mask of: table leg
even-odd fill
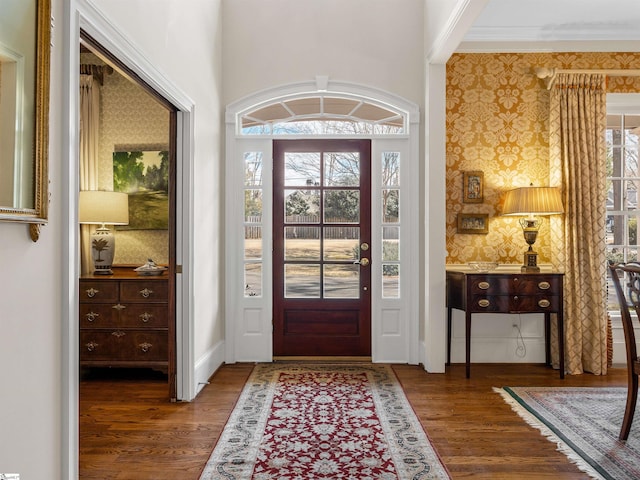
[[[564,331],[563,312],[561,308],[557,315],[557,324],[558,334],[557,332],[558,339],[559,361],[560,378],[564,380],[565,372],[565,351]]]
[[[551,364],[550,340],[551,335],[550,334],[550,319],[551,313],[545,312],[544,316],[545,322],[544,329],[545,335],[545,364],[549,367]]]
[[[452,310],[449,306],[447,314],[447,365],[451,365],[451,341],[452,331],[451,333],[452,325]]]
[[[470,378],[470,353],[471,347],[470,349],[471,327],[471,314],[469,311],[465,311],[465,344],[466,366],[466,378]]]

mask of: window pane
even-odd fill
[[[399,244],[399,234],[400,230],[399,227],[383,227],[383,235],[382,244],[383,248],[382,255],[382,261],[400,261]]]
[[[618,211],[622,210],[622,180],[611,180],[608,182],[607,205],[607,210],[611,210]]]
[[[348,261],[352,262],[359,259],[360,247],[359,248],[360,240],[359,239],[360,227],[350,227],[343,226],[339,227],[324,227],[324,250],[323,259],[330,261]]]
[[[383,189],[382,194],[382,216],[383,214],[382,223],[399,223],[399,197],[400,191],[396,189]]]
[[[285,298],[320,298],[320,265],[315,264],[313,265],[285,264]]]
[[[627,180],[624,183],[625,187],[624,210],[636,210],[638,207],[638,180]]]
[[[320,193],[316,190],[285,190],[285,223],[319,223],[319,217]]]
[[[324,298],[359,298],[359,287],[360,279],[359,275],[360,265],[324,265]]]
[[[244,294],[245,297],[262,297],[262,263],[246,263],[245,268],[244,283],[245,281]]]
[[[244,258],[247,259],[262,259],[262,228],[258,226],[245,226]]]
[[[640,177],[640,171],[638,163],[638,158],[637,151],[633,148],[624,148],[625,176],[630,177]]]
[[[388,187],[399,186],[400,182],[400,152],[384,152],[382,155],[382,185]]]
[[[257,223],[261,222],[262,210],[262,190],[258,189],[246,189],[244,197],[244,202],[245,222],[253,223]]]
[[[262,152],[244,152],[245,174],[245,185],[250,186],[262,186]]]
[[[400,265],[396,264],[382,264],[383,279],[382,283],[383,289],[383,298],[400,298],[400,277],[399,273]]]
[[[320,260],[320,227],[285,227],[285,247],[284,258],[289,261],[294,260]]]
[[[324,192],[324,223],[358,223],[360,215],[360,192],[357,190],[332,190]]]
[[[324,186],[359,186],[360,182],[360,173],[359,152],[341,152],[337,153],[324,153]]]
[[[320,153],[316,152],[285,152],[285,175],[284,182],[285,186],[316,186],[320,185]]]

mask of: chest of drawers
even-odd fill
[[[169,351],[168,344],[168,280],[163,277],[140,277],[133,274],[116,274],[112,276],[86,276],[81,278],[79,283],[80,365],[84,367],[98,366],[105,367],[150,367],[167,373]]]
[[[555,312],[557,321],[560,377],[564,379],[564,338],[563,315],[563,273],[473,273],[458,271],[447,271],[446,280],[446,299],[448,315],[448,354],[447,362],[450,363],[451,336],[451,311],[453,308],[465,311],[466,376],[470,377],[470,338],[472,313],[545,313],[546,364],[550,364],[550,315]]]

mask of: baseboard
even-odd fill
[[[224,362],[225,354],[225,345],[224,341],[220,341],[206,352],[196,363],[195,366],[194,383],[195,381],[194,389],[196,397],[204,386],[208,384],[210,378]]]

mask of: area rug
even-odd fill
[[[583,471],[593,478],[615,480],[640,479],[640,407],[626,443],[618,440],[626,399],[626,388],[574,387],[506,387],[502,389],[494,388],[527,423],[537,428],[552,441],[557,443],[559,449]]]
[[[450,478],[406,398],[393,370],[387,365],[369,364],[276,364],[257,364],[249,378],[214,450],[201,475],[200,480],[275,480],[332,479],[366,480],[445,479]]]

